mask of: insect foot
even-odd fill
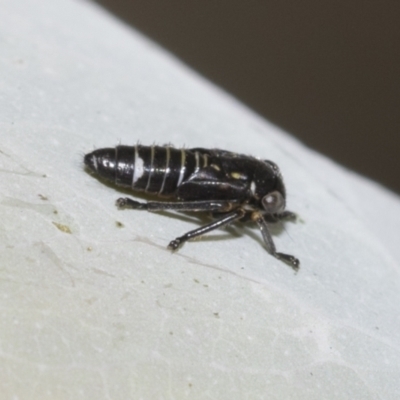
[[[284,262],[291,267],[296,272],[299,270],[300,266],[300,262],[296,257],[282,253],[276,253],[275,257],[280,260]]]
[[[145,203],[141,203],[133,200],[129,198],[118,198],[116,201],[116,206],[120,209],[142,209],[146,210],[147,208],[147,204]]]
[[[173,240],[169,243],[168,248],[169,249],[173,251],[178,250],[182,243],[179,239],[174,239],[176,240]]]

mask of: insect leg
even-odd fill
[[[283,261],[292,267],[296,271],[298,271],[300,263],[298,259],[291,255],[286,254],[282,253],[276,252],[276,248],[270,233],[268,227],[267,223],[262,214],[258,212],[253,212],[251,217],[253,221],[257,223],[262,234],[268,252],[273,256],[278,259]]]
[[[180,211],[204,212],[211,211],[226,212],[230,211],[235,207],[235,203],[223,200],[192,201],[174,202],[151,202],[143,203],[127,198],[118,198],[115,204],[120,208],[126,208],[153,211]]]
[[[232,212],[208,224],[194,230],[188,232],[182,236],[177,238],[173,240],[169,243],[168,248],[172,250],[176,250],[185,242],[195,237],[203,235],[213,230],[231,223],[242,218],[247,212],[242,208],[238,208]]]
[[[275,223],[283,220],[296,221],[298,215],[290,211],[283,211],[282,213],[276,214],[264,214],[264,219],[268,222]]]

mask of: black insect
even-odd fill
[[[285,219],[293,219],[296,215],[285,210],[286,193],[281,173],[277,165],[270,161],[257,159],[253,157],[218,149],[205,149],[201,148],[183,149],[174,148],[169,145],[161,146],[147,146],[137,145],[133,147],[127,146],[98,149],[86,155],[84,161],[87,167],[97,175],[120,186],[128,187],[135,191],[142,191],[159,196],[171,198],[175,201],[149,202],[143,203],[127,198],[120,198],[115,202],[119,208],[128,208],[152,211],[172,210],[186,212],[211,212],[216,219],[212,222],[189,232],[171,241],[168,247],[173,250],[177,249],[186,241],[236,221],[253,221],[257,223],[261,231],[268,252],[274,257],[287,263],[296,271],[299,267],[299,260],[293,256],[277,252],[266,222],[275,222]]]

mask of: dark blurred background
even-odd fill
[[[235,96],[268,119],[296,136],[309,146],[400,193],[400,1],[341,0],[335,1],[303,0],[97,0],[98,3],[166,48],[190,66]]]

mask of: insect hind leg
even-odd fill
[[[168,248],[172,250],[176,250],[185,242],[193,238],[201,236],[209,232],[236,221],[244,217],[246,211],[242,208],[236,208],[233,212],[226,214],[222,217],[206,225],[200,227],[194,230],[190,231],[183,235],[173,240],[169,243]]]
[[[160,211],[170,211],[193,212],[223,212],[225,213],[231,211],[237,204],[227,201],[212,200],[202,201],[161,202],[151,202],[143,203],[127,198],[119,198],[116,202],[117,207],[121,209],[134,209],[151,211],[155,212]]]

